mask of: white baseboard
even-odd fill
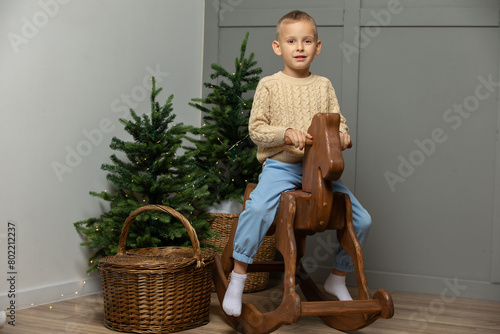
[[[489,282],[469,280],[453,277],[446,278],[440,277],[433,277],[392,273],[376,272],[366,272],[369,283],[375,287],[381,287],[386,286],[387,290],[401,291],[414,293],[434,295],[443,297],[454,298],[452,297],[500,302],[500,284],[494,284]]]
[[[17,310],[53,303],[78,297],[98,293],[102,291],[100,277],[99,275],[92,275],[92,276],[69,282],[62,282],[57,284],[25,289],[20,289],[9,293],[9,291],[0,295],[0,309],[3,309],[14,303],[16,311]]]
[[[457,278],[444,278],[372,271],[366,271],[368,282],[371,289],[385,289],[391,292],[404,292],[433,295],[448,298],[464,298],[500,302],[500,284],[492,284],[488,282],[465,280]],[[0,309],[6,309],[14,299],[16,310],[53,303],[82,296],[95,294],[102,291],[100,276],[96,275],[88,278],[46,286],[15,291],[15,299],[7,292],[0,295]],[[332,268],[318,267],[311,275],[316,282],[323,283]],[[347,280],[348,285],[356,286],[355,276],[350,274]]]
[[[403,292],[432,295],[445,298],[461,298],[500,302],[500,284],[494,284],[489,282],[466,280],[455,277],[448,278],[406,274],[374,271],[365,271],[370,289],[384,289],[390,292]],[[319,267],[311,275],[316,282],[323,283],[330,272],[332,268],[323,267]],[[356,286],[356,277],[351,273],[347,278],[347,284],[350,286]]]

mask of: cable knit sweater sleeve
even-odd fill
[[[257,86],[253,101],[251,114],[249,121],[249,130],[250,136],[253,142],[260,147],[273,147],[284,144],[284,134],[287,128],[283,125],[274,125],[273,116],[271,112],[271,87],[267,84],[270,80],[269,77],[262,79]]]
[[[329,82],[329,112],[333,113],[337,113],[340,114],[340,119],[339,132],[345,133],[347,134],[349,130],[348,126],[347,126],[345,117],[341,114],[340,109],[340,108],[336,94],[331,82]]]

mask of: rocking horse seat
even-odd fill
[[[309,232],[309,234],[313,234],[327,230],[340,230],[344,228],[345,224],[344,216],[342,215],[343,211],[343,206],[342,206],[344,194],[336,192],[333,195],[333,203],[332,212],[336,212],[327,223],[323,222],[319,222],[319,224],[313,224],[309,218],[311,209],[310,204],[312,194],[301,190],[293,190],[286,193],[295,197],[296,205],[296,217],[302,217],[302,219],[297,218],[294,223],[294,229],[302,231]],[[249,183],[246,187],[244,197],[244,203],[248,200],[251,192],[256,188],[257,184],[255,183]],[[275,233],[276,223],[276,219],[268,230],[267,235],[271,235]],[[245,208],[245,203],[243,209]]]
[[[339,114],[316,114],[308,131],[314,139],[306,145],[303,162],[302,189],[281,193],[279,209],[274,222],[268,233],[275,233],[276,247],[283,257],[283,261],[255,262],[247,267],[249,272],[256,271],[283,272],[284,280],[284,291],[282,303],[273,311],[262,313],[253,304],[243,303],[241,315],[236,317],[226,315],[229,322],[236,330],[246,334],[269,333],[284,325],[298,322],[301,316],[318,316],[331,327],[341,330],[355,330],[365,327],[379,318],[391,318],[394,313],[392,298],[386,290],[379,290],[372,296],[365,277],[362,251],[352,224],[352,206],[348,195],[333,191],[332,181],[339,179],[343,171],[344,164],[340,147],[340,138],[338,133],[340,118]],[[349,254],[354,263],[357,281],[359,300],[347,301],[337,301],[321,292],[302,265],[300,260],[305,254],[306,237],[327,230],[337,230],[337,237],[341,245]],[[232,227],[231,235],[221,257],[217,255],[215,260],[214,279],[218,297],[221,305],[228,286],[227,278],[233,267],[232,257],[234,236],[237,225],[237,220]],[[297,280],[307,301],[302,301],[295,290]],[[256,185],[250,183],[245,190],[244,203]]]

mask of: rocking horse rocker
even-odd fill
[[[365,277],[362,250],[352,225],[352,209],[349,195],[332,191],[332,181],[340,179],[344,167],[338,131],[340,118],[338,114],[316,114],[308,131],[314,137],[306,145],[303,162],[303,176],[302,189],[282,193],[278,212],[268,234],[275,233],[276,247],[285,261],[255,262],[247,267],[249,272],[284,272],[284,291],[282,303],[274,310],[266,313],[260,312],[253,304],[243,303],[241,315],[237,317],[226,315],[229,322],[235,329],[245,334],[270,333],[285,324],[292,324],[298,322],[301,316],[318,316],[328,325],[336,329],[345,331],[356,330],[369,325],[379,318],[391,318],[394,313],[393,302],[390,294],[385,289],[377,290],[372,297]],[[310,277],[300,262],[305,252],[306,236],[327,230],[337,230],[337,237],[341,245],[349,254],[354,262],[358,289],[358,300],[348,301],[336,301],[323,294]],[[236,220],[232,227],[231,236],[221,256],[216,255],[214,271],[214,281],[221,306],[228,286],[227,278],[233,267],[233,242],[237,224]],[[244,203],[256,185],[250,183],[245,190]],[[295,289],[297,279],[306,301],[302,301]]]

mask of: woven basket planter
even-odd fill
[[[102,258],[99,263],[104,299],[105,326],[113,330],[132,333],[167,333],[191,329],[208,323],[212,284],[212,270],[214,258],[214,252],[202,252],[196,234],[189,221],[176,211],[169,207],[157,205],[148,205],[135,210],[125,221],[119,242],[118,255]],[[178,247],[162,247],[137,249],[125,251],[125,244],[129,228],[135,217],[144,212],[153,210],[164,212],[169,214],[181,221],[187,230],[194,248]]]
[[[221,236],[205,241],[216,246],[219,248],[224,249],[229,239],[233,222],[240,216],[237,214],[211,213],[215,218],[211,224],[210,228],[217,233]],[[269,280],[270,272],[248,272],[244,290],[245,293],[250,292],[255,292],[263,290],[267,287]],[[256,254],[254,261],[270,261],[274,260],[276,252],[275,239],[274,235],[265,236],[265,237],[261,245]]]

